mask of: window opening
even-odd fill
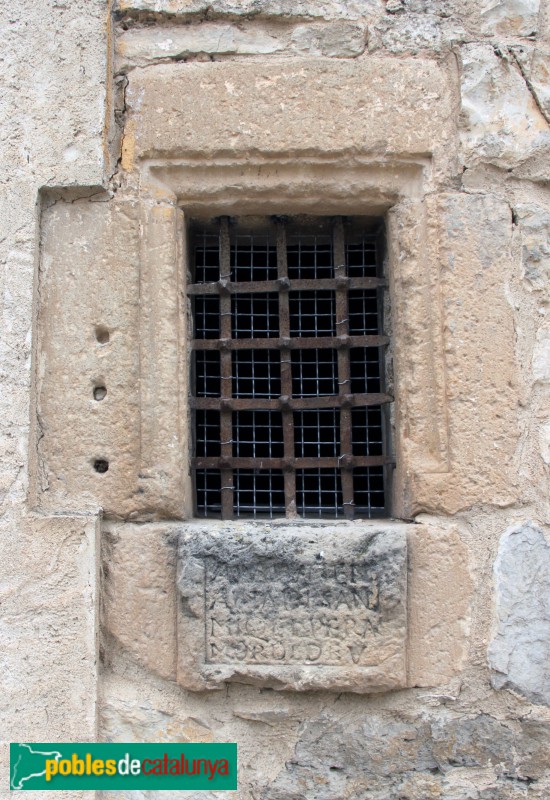
[[[191,259],[192,281],[188,288],[193,310],[192,406],[194,421],[194,450],[192,460],[196,514],[203,516],[288,516],[377,517],[388,513],[388,478],[390,466],[387,409],[392,398],[385,391],[384,351],[389,341],[383,330],[384,289],[382,223],[364,218],[220,218],[191,224]]]

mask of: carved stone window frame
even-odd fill
[[[401,249],[403,221],[414,215],[414,233],[422,230],[426,212],[423,196],[431,176],[431,159],[381,161],[358,156],[351,165],[348,160],[303,159],[299,161],[270,159],[198,160],[150,160],[143,164],[142,185],[145,194],[154,197],[156,210],[161,206],[178,216],[177,230],[185,237],[187,220],[199,216],[218,216],[275,215],[283,210],[290,215],[306,214],[324,216],[334,215],[384,217],[386,229],[390,305],[401,311],[397,315],[392,312],[391,329],[392,344],[388,350],[388,360],[400,363],[389,375],[396,374],[392,419],[392,438],[396,455],[397,467],[391,487],[393,517],[409,518],[412,509],[409,485],[410,468],[407,445],[403,440],[402,420],[407,417],[408,397],[400,389],[411,382],[411,373],[422,374],[426,382],[418,390],[431,403],[434,426],[424,441],[422,458],[434,473],[448,473],[446,416],[443,405],[444,381],[440,321],[438,317],[437,286],[429,274],[417,274],[418,282],[427,288],[424,331],[416,323],[414,350],[405,351],[404,339],[411,341],[409,332],[412,316],[402,302],[406,278],[402,269],[406,255]],[[186,448],[186,518],[192,517],[192,488],[188,479],[190,451]],[[144,238],[152,237],[157,223],[154,217],[144,217]],[[177,267],[185,277],[188,272],[186,260],[187,244],[185,240]],[[185,347],[181,355],[183,375],[189,374],[189,348]],[[191,340],[190,313],[185,309],[186,339]],[[418,357],[429,341],[429,358]],[[191,430],[187,419],[186,432]]]

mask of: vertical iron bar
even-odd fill
[[[347,336],[349,332],[348,303],[347,271],[346,266],[345,237],[343,219],[339,216],[335,222],[333,230],[333,245],[335,269],[335,277],[337,281],[336,296],[336,336]],[[351,407],[342,405],[340,411],[340,453],[341,479],[344,517],[353,519],[354,513],[353,486],[353,472],[346,462],[350,461],[352,453],[351,414]],[[342,397],[350,394],[350,352],[348,347],[340,347],[338,351],[338,373],[339,395]]]
[[[286,464],[284,476],[285,511],[287,518],[296,518],[296,478],[294,464],[294,440],[293,413],[291,408],[288,406],[281,409],[284,441],[284,457]],[[290,321],[288,283],[287,245],[285,224],[280,220],[276,222],[277,230],[276,244],[277,248],[277,262],[279,286],[279,336],[284,339],[290,339]],[[292,397],[292,375],[290,349],[286,347],[280,347],[281,384],[281,396]]]
[[[388,403],[381,406],[382,440],[382,453],[385,457],[391,453],[391,426],[389,413],[390,408]],[[376,278],[384,278],[385,229],[382,225],[377,233],[375,240]],[[390,464],[385,464],[383,468],[384,502],[384,515],[390,515],[390,503],[393,469]],[[378,348],[380,369],[380,393],[387,393],[387,376],[386,361],[388,354],[387,348]],[[383,334],[385,329],[384,310],[385,297],[389,297],[381,286],[377,291],[378,321],[378,334]]]
[[[232,412],[230,408],[224,407],[224,400],[229,400],[232,396],[232,354],[230,349],[221,350],[221,400],[220,417],[221,455],[222,459],[232,458]],[[219,242],[220,250],[220,285],[225,280],[230,280],[231,264],[229,222],[229,217],[221,217],[220,224]],[[234,482],[233,469],[221,468],[221,490],[222,520],[233,519]],[[220,291],[220,334],[222,339],[232,339],[232,330],[231,295],[227,292]]]

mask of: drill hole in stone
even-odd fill
[[[97,473],[102,474],[106,473],[109,468],[109,462],[104,459],[96,459],[94,462],[94,469]]]
[[[95,329],[95,336],[98,343],[102,344],[106,344],[109,342],[110,338],[109,330],[103,325],[98,325]]]
[[[100,386],[96,386],[93,391],[93,395],[95,400],[97,401],[101,401],[105,398],[107,394],[107,390],[105,386],[101,385]]]

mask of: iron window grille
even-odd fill
[[[388,514],[389,455],[387,407],[392,398],[385,392],[385,349],[390,339],[383,333],[384,292],[382,223],[363,218],[222,218],[190,224],[192,282],[188,287],[193,313],[192,404],[194,439],[192,463],[196,515],[229,518],[245,516],[311,516],[376,517]]]

